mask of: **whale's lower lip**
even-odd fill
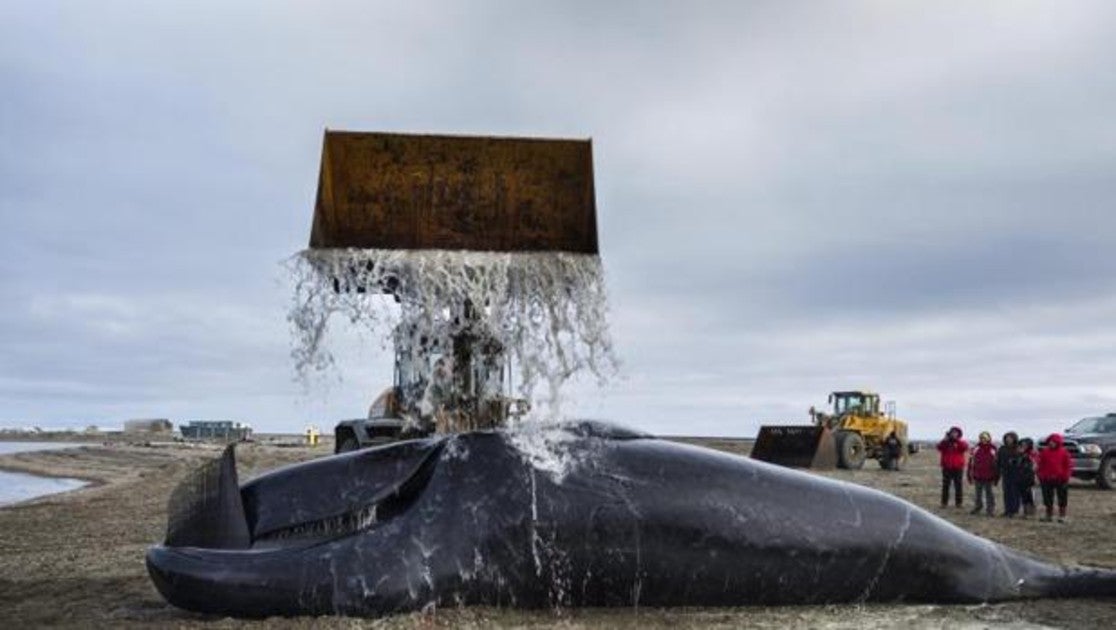
[[[171,548],[164,546],[153,546],[146,553],[146,565],[153,584],[168,602],[180,608],[249,617],[265,616],[269,614],[294,614],[299,610],[297,600],[299,589],[297,581],[284,567],[295,561],[299,551],[290,549],[258,550],[213,550],[194,548]]]
[[[145,561],[149,575],[155,587],[167,601],[181,608],[191,609],[192,598],[188,594],[197,589],[191,588],[198,577],[199,562],[184,550],[173,549],[156,545],[148,550]]]
[[[150,575],[158,590],[166,597],[190,591],[234,576],[237,572],[235,559],[229,554],[214,551],[186,548],[171,548],[163,546],[154,546],[149,549],[146,556],[146,564]],[[213,554],[221,555],[224,561],[218,561]]]

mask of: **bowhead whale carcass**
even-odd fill
[[[548,429],[470,433],[410,441],[284,467],[238,487],[232,449],[205,470],[197,485],[176,490],[165,544],[149,549],[146,565],[157,588],[171,604],[194,611],[240,616],[319,614],[382,615],[435,605],[548,606],[697,606],[863,602],[984,602],[1024,598],[1116,595],[1116,571],[1058,567],[969,533],[909,503],[882,492],[707,449],[670,442],[600,423],[578,423]]]

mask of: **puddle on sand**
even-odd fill
[[[77,479],[46,477],[19,472],[0,471],[0,507],[52,494],[73,490],[86,486],[89,482]],[[26,442],[0,442],[0,455],[77,447],[83,445],[70,443]]]

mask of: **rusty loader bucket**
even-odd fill
[[[309,247],[313,248],[430,249],[530,252],[551,251],[598,254],[591,141],[573,140],[361,133],[326,130],[324,138],[317,195]]]
[[[751,458],[789,467],[819,469],[831,469],[837,467],[837,449],[833,433],[826,427],[809,425],[789,426],[766,425],[761,427],[751,453]]]

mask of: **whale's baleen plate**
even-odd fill
[[[193,546],[155,546],[146,557],[154,584],[171,604],[194,611],[241,616],[316,614],[380,615],[438,605],[477,604],[500,606],[695,606],[864,602],[983,602],[1033,597],[1116,596],[1116,571],[1060,568],[969,533],[913,505],[885,493],[710,450],[660,440],[605,425],[586,423],[527,433],[479,432],[403,443],[316,460],[272,472],[242,486],[243,514],[227,509],[214,519],[244,519],[222,525],[224,532],[248,531],[249,547],[216,549]]]

